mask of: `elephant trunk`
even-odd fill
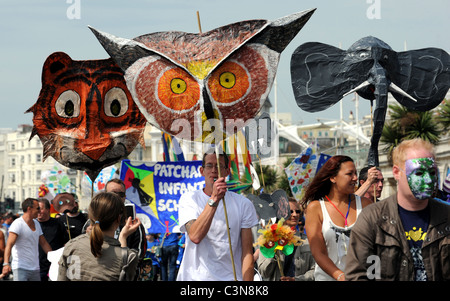
[[[389,88],[390,82],[386,75],[384,68],[383,68],[377,61],[370,71],[371,75],[371,81],[374,86],[374,94],[376,102],[376,106],[374,111],[373,122],[374,122],[373,131],[371,139],[371,145],[369,150],[368,159],[368,166],[379,166],[379,162],[378,149],[379,141],[381,137],[386,115],[387,109],[388,90]]]

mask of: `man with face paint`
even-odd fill
[[[352,230],[345,271],[346,280],[392,280],[417,281],[450,280],[450,206],[433,198],[436,191],[438,179],[434,148],[432,144],[418,138],[401,142],[393,151],[393,175],[397,183],[397,192],[386,199],[369,206],[363,210]]]

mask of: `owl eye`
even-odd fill
[[[244,97],[249,90],[250,84],[250,77],[245,67],[238,63],[233,61],[227,61],[211,74],[211,76],[208,81],[208,88],[212,97],[216,102],[229,104],[237,101]]]
[[[78,117],[80,112],[80,97],[78,93],[72,90],[67,90],[60,94],[60,95],[56,101],[55,104],[56,113],[61,117],[67,118],[71,118]]]
[[[236,82],[236,78],[234,74],[230,72],[225,72],[220,75],[219,80],[221,86],[227,89],[231,89],[235,84]]]
[[[104,111],[107,116],[112,117],[119,117],[125,114],[128,110],[128,99],[126,94],[124,90],[118,87],[114,87],[109,90],[105,95],[104,106]]]
[[[176,94],[181,94],[185,92],[187,87],[187,86],[186,82],[182,79],[178,78],[175,78],[171,80],[171,90]]]
[[[158,97],[162,104],[171,109],[179,111],[191,109],[195,105],[197,104],[200,98],[200,88],[198,82],[191,77],[184,69],[176,67],[164,71],[159,80],[158,85]]]

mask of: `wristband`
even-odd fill
[[[4,265],[3,266],[11,265],[7,262],[2,264]]]
[[[214,200],[210,199],[208,201],[208,205],[212,207],[217,207],[218,206],[218,202],[214,202]]]

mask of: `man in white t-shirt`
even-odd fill
[[[225,180],[229,173],[229,162],[227,154],[220,154],[218,167],[215,153],[208,152],[203,157],[202,167],[200,167],[200,171],[205,180],[205,189],[186,193],[180,198],[178,211],[181,231],[187,232],[184,256],[177,277],[177,281],[190,281],[194,280],[205,281],[226,281],[241,280],[248,281],[253,280],[254,274],[253,247],[253,240],[251,228],[258,223],[256,212],[254,207],[250,200],[241,195],[228,191]],[[225,200],[233,254],[234,264],[231,259],[225,214],[222,198]],[[233,274],[235,269],[236,279]],[[220,179],[218,168],[220,168]]]
[[[12,271],[14,281],[40,281],[39,250],[38,246],[40,245],[46,253],[52,250],[45,238],[39,223],[36,219],[40,209],[39,204],[37,199],[29,198],[22,202],[22,209],[24,213],[21,217],[16,219],[11,225],[9,231],[9,235],[4,254],[4,260],[2,273],[0,276],[1,279]],[[10,257],[12,257],[12,261],[10,264]]]

